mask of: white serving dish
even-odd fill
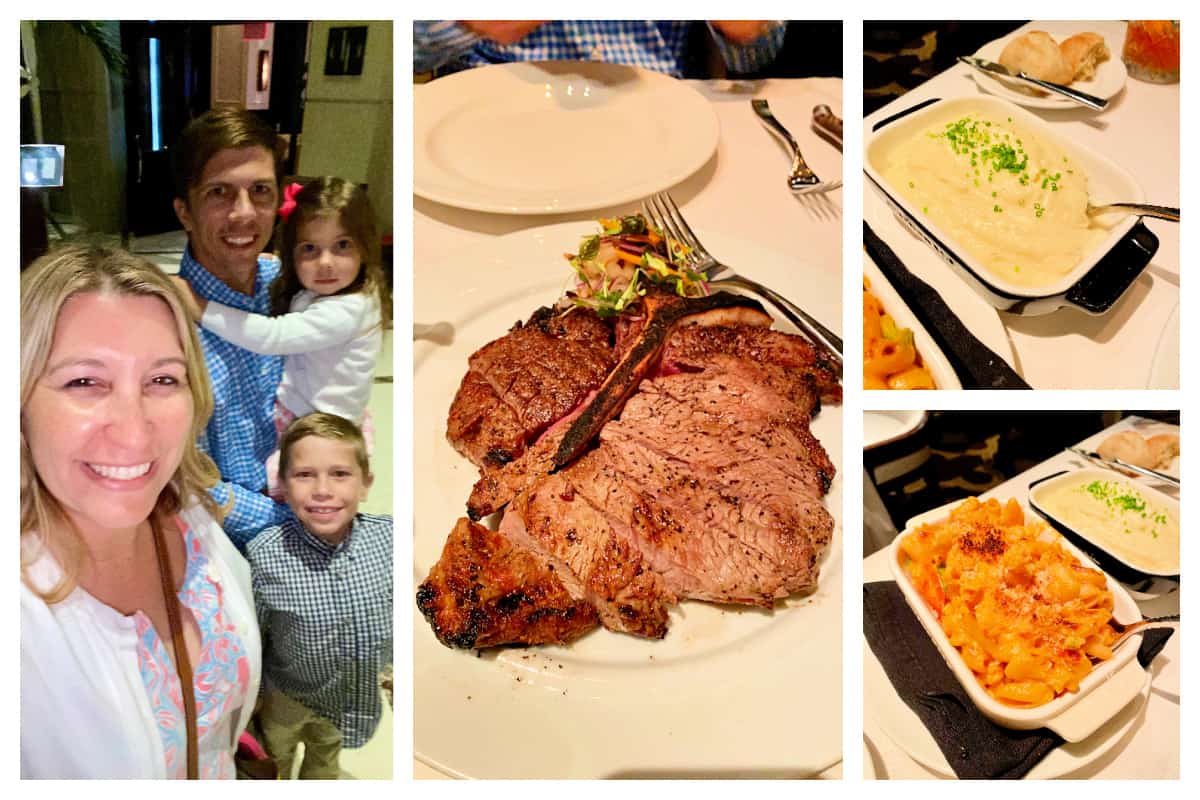
[[[864,276],[869,280],[871,293],[880,301],[886,311],[900,328],[907,328],[913,331],[915,346],[932,377],[937,389],[948,390],[961,389],[962,385],[949,361],[919,320],[908,307],[870,257],[864,253],[863,260]]]
[[[1170,568],[1156,567],[1148,562],[1134,557],[1122,556],[1103,545],[1097,538],[1094,531],[1067,524],[1045,509],[1044,499],[1048,493],[1065,482],[1081,479],[1093,479],[1120,483],[1138,492],[1148,500],[1170,511],[1178,521],[1180,517],[1179,500],[1115,471],[1103,468],[1090,468],[1079,470],[1069,470],[1034,482],[1029,489],[1029,505],[1043,518],[1086,552],[1109,573],[1126,582],[1134,582],[1152,577],[1177,578],[1181,572],[1178,558]]]
[[[1072,163],[1087,172],[1090,199],[1100,203],[1113,201],[1142,202],[1145,194],[1135,178],[1121,166],[1061,135],[1055,128],[1030,111],[998,97],[983,95],[950,99],[932,99],[875,124],[874,130],[865,132],[864,172],[880,191],[905,226],[928,245],[993,306],[1001,310],[1024,315],[1046,314],[1065,306],[1078,307],[1090,313],[1104,313],[1140,273],[1141,269],[1119,271],[1116,276],[1106,276],[1099,294],[1106,296],[1101,306],[1078,297],[1084,290],[1097,293],[1096,287],[1083,287],[1081,282],[1133,229],[1139,217],[1125,212],[1110,212],[1098,218],[1112,225],[1108,235],[1079,261],[1077,266],[1057,282],[1038,288],[1012,283],[986,269],[948,233],[926,217],[886,180],[880,172],[886,154],[928,126],[932,118],[985,113],[1006,116],[1037,132],[1037,136],[1068,154]],[[1111,290],[1113,281],[1123,284]]]
[[[1081,683],[1078,692],[1068,692],[1043,705],[1030,708],[1018,708],[1006,705],[988,694],[947,637],[936,617],[923,600],[899,562],[900,541],[922,524],[936,522],[947,517],[955,502],[914,517],[892,543],[888,555],[891,571],[908,604],[971,699],[982,713],[995,723],[1008,728],[1027,730],[1045,727],[1057,733],[1069,742],[1083,741],[1136,697],[1145,682],[1146,673],[1135,657],[1143,634],[1136,633],[1107,661],[1097,666]],[[1114,599],[1114,616],[1118,621],[1129,623],[1142,618],[1139,608],[1124,588],[1110,576],[1104,575]],[[1093,561],[1066,539],[1048,528],[1062,546],[1088,567],[1094,567]]]

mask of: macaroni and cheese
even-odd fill
[[[954,508],[945,521],[921,526],[900,541],[899,560],[917,590],[938,619],[949,640],[987,692],[1001,702],[1018,707],[1040,706],[1067,692],[1075,692],[1095,662],[1111,659],[1116,632],[1109,624],[1113,610],[1113,597],[1101,572],[1084,566],[1058,543],[1058,536],[1041,523],[1026,524],[1021,507],[1012,499],[1002,506],[995,498],[984,502],[972,497]]]

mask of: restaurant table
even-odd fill
[[[785,182],[791,158],[752,112],[750,99],[767,98],[775,115],[798,142],[808,164],[826,183],[842,179],[841,152],[810,128],[812,107],[827,104],[840,116],[842,112],[842,81],[837,78],[686,81],[711,103],[720,124],[718,150],[699,171],[669,189],[692,229],[703,242],[705,230],[717,229],[759,245],[762,249],[795,254],[805,263],[840,273],[842,262],[842,189],[817,195],[794,195]],[[502,215],[459,209],[414,196],[414,273],[429,264],[441,262],[456,249],[469,247],[502,235],[557,223],[632,213],[637,204],[558,215]],[[447,777],[414,759],[414,778]],[[840,762],[820,773],[822,778],[840,778],[842,766]],[[419,297],[414,299],[414,322],[423,324],[421,305]],[[820,320],[836,331],[841,331],[841,319]],[[786,295],[800,287],[771,286]],[[751,266],[733,265],[752,275]],[[803,307],[803,296],[791,297]]]
[[[1151,665],[1153,675],[1148,702],[1130,731],[1112,750],[1093,763],[1063,777],[1074,779],[1175,779],[1179,777],[1180,705],[1180,639],[1183,631],[1177,630]],[[944,777],[918,763],[884,733],[868,713],[864,713],[864,732],[878,778],[927,778]],[[1082,468],[1094,466],[1081,457],[1064,451],[986,492],[981,497],[1014,498],[1025,504],[1029,485],[1039,479],[1069,468]],[[1081,449],[1095,451],[1099,443],[1115,432],[1151,424],[1153,431],[1143,428],[1144,434],[1172,431],[1178,434],[1178,428],[1133,417],[1129,417],[1079,443]],[[1144,599],[1135,594],[1135,600],[1145,617],[1161,616],[1180,613],[1180,593],[1176,583],[1175,590]],[[892,576],[885,549],[872,554],[863,561],[863,582],[890,580]],[[1178,490],[1160,482],[1145,482],[1165,494],[1178,498]],[[1026,513],[1041,520],[1026,505]]]
[[[1180,274],[1179,224],[1145,217],[1144,223],[1159,240],[1159,247],[1147,268],[1112,309],[1098,318],[1069,307],[1044,316],[1026,317],[985,309],[982,313],[998,313],[1014,353],[1000,352],[1033,388],[1144,388],[1150,385],[1155,355],[1167,320],[1178,313]],[[1152,84],[1130,78],[1102,113],[1081,109],[1052,110],[1029,108],[1065,137],[1108,158],[1131,173],[1143,189],[1147,203],[1179,207],[1180,190],[1180,84]],[[877,190],[864,178],[864,218],[877,234],[895,250],[898,242],[921,257],[903,258],[908,268],[935,288],[962,279],[928,247],[916,252],[909,246],[917,240],[895,220],[882,201],[870,202]],[[863,132],[866,138],[876,123],[928,99],[986,95],[977,83],[992,80],[960,62],[865,118]],[[1078,23],[1081,31],[1120,26],[1122,38],[1124,22]],[[970,329],[970,314],[981,313],[975,308],[968,310],[950,305]],[[1164,352],[1178,352],[1175,343],[1164,343]],[[1040,23],[1033,22],[1019,30],[1037,29]],[[1151,388],[1179,388],[1170,384]],[[1120,59],[1119,50],[1110,57]]]

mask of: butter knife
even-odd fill
[[[1134,465],[1119,459],[1108,459],[1093,451],[1088,451],[1074,447],[1068,447],[1066,450],[1103,465],[1109,468],[1123,470],[1140,474],[1156,479],[1177,487],[1181,486],[1179,479],[1155,470]]]
[[[822,104],[814,107],[812,111],[812,122],[813,126],[819,134],[836,144],[838,149],[842,151],[843,135],[843,120],[835,114],[828,105]]]
[[[1020,71],[1015,71],[1001,64],[984,59],[968,56],[958,56],[958,60],[980,71],[1012,79],[1021,80],[1038,86],[1048,91],[1059,94],[1073,101],[1097,110],[1104,110],[1109,102],[1104,99],[1058,84],[1038,79]]]

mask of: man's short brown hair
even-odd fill
[[[359,427],[351,421],[340,416],[322,412],[314,412],[294,420],[285,431],[279,443],[279,452],[278,475],[281,483],[287,478],[292,446],[302,439],[311,436],[351,443],[354,447],[356,461],[362,472],[364,478],[370,474],[369,461],[364,437]]]
[[[219,151],[249,147],[262,147],[272,154],[275,164],[276,182],[280,180],[283,154],[277,134],[263,119],[245,110],[228,107],[220,107],[208,111],[191,121],[181,134],[172,156],[172,166],[175,196],[186,203],[189,189],[197,184],[206,165]]]

